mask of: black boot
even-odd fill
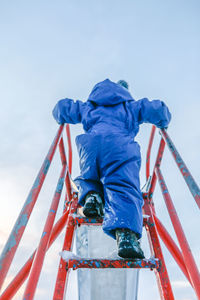
[[[118,254],[119,256],[124,258],[141,259],[145,258],[136,235],[133,231],[132,231],[128,229],[125,228],[121,229],[116,229],[116,231],[115,231],[118,248]]]
[[[85,204],[83,208],[83,212],[86,217],[99,217],[103,216],[103,202],[101,197],[98,193],[92,192],[87,195],[85,199]]]

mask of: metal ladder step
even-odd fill
[[[84,217],[79,215],[75,215],[74,218],[74,220],[75,224],[79,226],[84,225],[90,225],[101,226],[103,222],[103,218],[99,217],[95,218]],[[148,221],[148,216],[144,215],[146,216],[143,216],[143,225],[145,226]]]
[[[70,259],[67,261],[66,268],[67,270],[71,268],[75,270],[79,268],[142,268],[159,269],[160,267],[160,263],[159,259],[154,258],[146,259],[86,259],[82,258],[84,259]]]

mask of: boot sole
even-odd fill
[[[134,250],[134,247],[127,247],[125,248],[119,248],[118,251],[118,255],[123,258],[139,259],[144,259],[145,257],[142,251],[140,254],[138,251]]]

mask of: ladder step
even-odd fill
[[[66,269],[73,268],[71,269],[75,270],[79,268],[143,268],[158,269],[160,266],[159,259],[154,259],[150,258],[150,259],[103,259],[69,259],[66,265]]]
[[[79,216],[75,216],[77,217],[74,217],[75,224],[80,225],[78,226],[83,225],[92,225],[101,226],[103,222],[103,218],[102,217],[92,218]]]
[[[79,226],[84,225],[90,225],[101,226],[103,222],[103,218],[101,217],[94,218],[84,217],[78,215],[74,217],[75,224]],[[146,224],[148,221],[148,216],[144,215],[146,216],[143,216],[143,225],[147,225]]]

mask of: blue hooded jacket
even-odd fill
[[[73,124],[82,123],[85,132],[107,132],[111,131],[116,133],[120,132],[125,134],[129,134],[133,137],[138,133],[139,125],[143,123],[151,123],[160,128],[164,128],[168,126],[171,118],[171,115],[166,105],[162,101],[158,100],[149,101],[147,98],[135,101],[127,89],[107,79],[95,85],[86,102],[78,101],[75,102],[70,99],[63,99],[58,102],[53,111],[53,115],[58,124],[69,123]]]
[[[135,101],[127,89],[107,79],[95,85],[86,102],[76,101],[69,99],[60,100],[55,107],[53,111],[53,116],[59,124],[68,123],[74,124],[78,123],[82,123],[86,134],[79,135],[76,139],[80,160],[80,175],[75,181],[79,188],[79,204],[84,205],[84,199],[88,192],[95,191],[99,193],[104,197],[105,203],[105,210],[103,226],[104,231],[115,239],[115,228],[127,228],[135,232],[139,238],[141,237],[143,220],[142,213],[143,200],[140,188],[139,174],[141,161],[139,145],[133,140],[139,130],[139,125],[143,123],[151,123],[160,128],[166,128],[171,120],[171,115],[167,107],[162,101],[158,100],[149,101],[147,98]]]

